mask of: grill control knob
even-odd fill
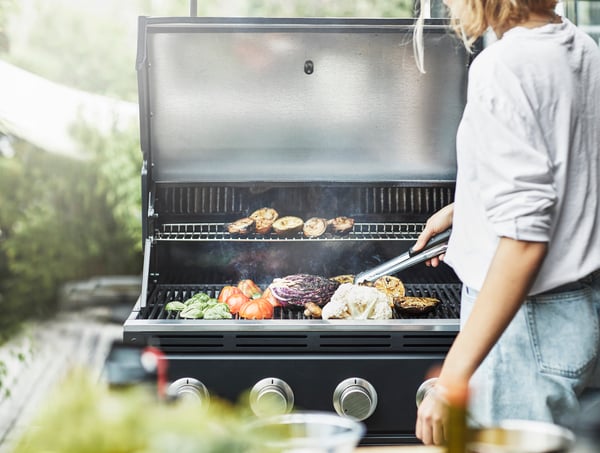
[[[375,388],[367,381],[361,378],[348,378],[338,384],[334,391],[333,398],[333,404],[336,411],[339,415],[355,419],[360,421],[366,419],[372,415],[377,406],[377,394]]]
[[[167,396],[172,399],[180,399],[184,398],[192,401],[196,400],[202,405],[208,405],[210,398],[209,392],[204,384],[195,378],[180,378],[169,385],[167,392]]]
[[[275,415],[288,413],[292,410],[294,403],[294,395],[292,390],[286,382],[280,379],[271,377],[260,380],[252,387],[249,397],[250,406],[255,415],[260,416]]]

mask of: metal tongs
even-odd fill
[[[406,252],[369,270],[359,273],[355,278],[355,283],[358,284],[368,281],[373,281],[383,276],[394,274],[401,271],[444,253],[447,248],[449,239],[451,232],[451,227],[449,229],[432,237],[423,248],[417,251],[412,247]]]

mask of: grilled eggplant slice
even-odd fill
[[[406,314],[420,315],[425,314],[431,311],[440,303],[439,299],[431,297],[416,297],[406,296],[394,301],[394,306],[399,313]]]
[[[255,221],[249,217],[245,217],[232,222],[227,225],[227,230],[230,234],[237,235],[246,235],[253,232],[255,228]]]
[[[347,234],[353,229],[354,225],[354,219],[349,217],[344,216],[340,216],[329,220],[327,222],[330,230],[335,234],[344,235],[342,234]]]
[[[328,227],[327,220],[323,218],[316,217],[312,217],[304,222],[303,229],[303,233],[305,237],[310,238],[315,238],[320,236],[324,234]]]
[[[267,234],[271,231],[273,223],[278,219],[279,215],[277,211],[272,208],[264,207],[254,211],[249,217],[255,221],[255,232],[259,234]]]
[[[302,219],[298,217],[292,216],[286,216],[277,219],[272,226],[274,232],[280,236],[288,237],[294,235],[302,230],[304,223]]]

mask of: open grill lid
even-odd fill
[[[426,75],[419,73],[414,62],[412,41],[413,19],[275,19],[253,18],[143,18],[139,20],[138,61],[141,142],[149,176],[153,182],[335,181],[455,180],[455,132],[465,103],[468,56],[441,19],[427,20],[424,31]]]

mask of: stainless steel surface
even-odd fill
[[[395,274],[434,257],[438,256],[446,251],[448,242],[451,234],[451,228],[443,232],[435,235],[429,239],[425,245],[417,251],[412,247],[406,252],[375,267],[357,274],[354,279],[355,283],[362,283],[366,281],[374,281],[383,276]]]
[[[167,397],[174,399],[188,399],[196,401],[206,408],[210,401],[210,395],[205,385],[197,379],[189,377],[184,378],[181,378],[171,383],[167,389]]]
[[[373,281],[380,277],[394,274],[439,255],[445,252],[447,248],[447,244],[442,244],[431,249],[415,255],[411,256],[408,252],[365,272],[358,274],[355,279],[355,283],[361,283],[365,281]]]
[[[283,453],[299,453],[303,452],[320,453],[353,453],[365,431],[364,425],[357,421],[326,412],[298,412],[296,413],[283,415],[261,420],[253,425],[250,429],[255,429],[262,433],[276,432],[280,435],[285,432],[284,438],[280,440],[266,441],[264,446],[270,451],[277,451]]]
[[[425,381],[421,384],[417,390],[416,395],[416,407],[418,408],[423,400],[427,395],[431,391],[432,391],[438,378],[430,378]]]
[[[292,409],[294,405],[294,395],[290,386],[284,381],[277,378],[269,377],[258,382],[251,388],[249,399],[251,410],[258,416],[273,415],[289,413]]]
[[[144,150],[150,152],[152,174],[155,181],[344,181],[433,180],[453,180],[455,176],[455,133],[465,102],[468,55],[441,21],[427,21],[424,30],[426,75],[418,72],[414,60],[412,42],[413,20],[255,19],[161,18],[144,22],[144,41],[138,54],[142,126],[141,139]]]
[[[364,379],[355,377],[346,379],[338,384],[333,393],[333,405],[335,410],[340,416],[349,417],[360,421],[365,420],[371,416],[377,407],[377,392],[371,383]]]

